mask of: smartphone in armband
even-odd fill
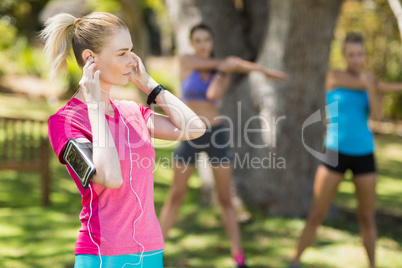
[[[75,173],[78,177],[83,187],[86,188],[88,187],[90,181],[96,170],[92,158],[92,143],[88,142],[83,143],[79,142],[73,138],[70,138],[67,143],[63,155],[63,159],[71,168]]]

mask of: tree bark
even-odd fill
[[[397,20],[399,30],[401,39],[402,39],[402,6],[399,0],[388,0],[388,2]]]
[[[285,71],[290,76],[290,80],[286,82],[276,83],[269,81],[260,74],[251,74],[253,96],[260,109],[260,115],[269,121],[271,130],[262,136],[268,145],[268,151],[278,161],[282,156],[287,167],[283,169],[275,166],[265,170],[265,176],[258,177],[254,182],[244,184],[243,193],[247,203],[257,204],[262,209],[272,213],[291,216],[303,216],[309,210],[313,182],[318,162],[311,152],[320,158],[323,141],[323,117],[320,111],[325,112],[325,94],[324,85],[328,64],[331,41],[342,1],[310,0],[301,1],[289,0],[270,0],[271,20],[263,50],[258,60],[262,65]],[[318,111],[315,116],[321,117],[321,124],[309,120],[314,118],[313,114]],[[254,194],[257,190],[262,194]]]

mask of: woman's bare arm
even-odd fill
[[[80,82],[81,89],[88,107],[88,115],[92,132],[93,154],[93,160],[96,170],[96,172],[92,178],[92,181],[107,188],[119,188],[123,182],[119,158],[114,140],[109,137],[112,137],[105,115],[105,104],[102,99],[99,79],[100,71],[93,72],[96,63],[94,63],[93,58],[89,58],[83,69],[83,76]]]
[[[229,75],[223,72],[217,72],[212,79],[212,80],[208,88],[206,93],[206,97],[210,100],[218,100],[222,98],[225,94],[229,84],[230,78],[229,80]]]
[[[370,72],[367,72],[360,75],[361,79],[365,86],[366,86],[369,97],[370,112],[373,119],[377,120],[381,120],[382,118],[381,99],[381,95],[378,90],[378,83],[374,75]]]
[[[327,73],[326,85],[326,89],[329,90],[334,88],[341,87],[355,89],[362,90],[366,89],[366,86],[360,78],[360,76],[354,76],[343,71],[332,70]],[[402,91],[402,83],[378,81],[377,84],[377,90],[382,93],[398,92]]]
[[[378,90],[383,93],[401,92],[402,90],[402,83],[388,82],[379,81],[378,84]]]
[[[375,77],[371,72],[367,72],[363,73],[358,76],[352,75],[343,71],[332,70],[327,73],[326,82],[326,89],[329,90],[340,87],[343,88],[365,91],[366,89],[369,96],[369,100],[371,115],[375,120],[379,120],[382,118],[381,99],[381,95],[378,88],[378,83]]]
[[[203,135],[206,131],[206,127],[203,121],[188,107],[178,98],[167,90],[164,90],[157,96],[156,101],[160,107],[164,110],[167,116],[155,113],[149,119],[147,123],[148,130],[150,131],[152,137],[159,139],[170,140],[189,140],[197,138]]]
[[[189,140],[197,138],[204,134],[206,130],[205,124],[203,122],[196,114],[179,99],[167,90],[162,90],[157,96],[155,100],[164,111],[166,112],[167,116],[159,114],[154,114],[148,119],[147,124],[148,129],[154,138],[169,140]],[[134,69],[130,81],[137,85],[141,89],[149,95],[152,90],[158,85],[147,73],[141,60],[136,54],[132,53],[134,59],[137,63],[137,65]]]
[[[219,64],[223,62],[224,60],[225,59],[207,58],[208,59],[201,58],[195,55],[185,55],[180,57],[180,59],[181,67],[185,69],[196,70],[203,70],[207,71],[210,70],[214,70],[218,68]]]
[[[328,71],[326,79],[326,90],[330,90],[336,88],[340,88],[338,87],[344,88],[360,90],[365,90],[366,86],[360,78],[359,76],[354,76],[343,71],[333,70],[329,71]]]
[[[209,86],[206,93],[206,97],[210,100],[218,100],[222,98],[225,94],[228,87],[230,81],[230,77],[229,74],[230,70],[236,68],[237,62],[235,61],[230,60],[226,60],[219,64],[217,72],[215,73]]]
[[[257,63],[252,62],[244,60],[238,57],[230,56],[225,60],[231,63],[232,66],[233,67],[227,70],[228,72],[247,73],[254,71],[257,71],[262,73],[267,77],[276,81],[279,80],[288,80],[289,78],[287,74],[281,71],[267,68]]]
[[[229,63],[233,66],[226,72],[247,73],[254,71],[258,71],[262,73],[269,78],[276,80],[280,79],[283,80],[287,80],[288,78],[287,74],[277,70],[267,68],[257,63],[252,62],[244,60],[238,57],[230,56],[224,59],[216,59],[212,58],[208,59],[203,59],[198,57],[194,55],[186,55],[181,57],[182,76],[181,78],[182,80],[189,75],[190,72],[194,70],[214,70],[218,69],[219,65],[225,62]],[[188,70],[188,72],[185,71]]]
[[[237,63],[237,65],[234,70],[234,72],[244,73],[248,73],[253,71],[257,71],[263,73],[266,77],[276,80],[274,81],[281,80],[288,80],[289,78],[287,74],[283,72],[276,70],[267,68],[257,63],[252,62],[244,60],[240,58],[234,57],[229,57],[228,61],[233,60]]]

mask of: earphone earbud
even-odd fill
[[[88,56],[85,61],[86,62],[90,61],[91,62],[95,61],[93,60],[95,59],[91,56]]]

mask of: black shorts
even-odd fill
[[[232,160],[232,152],[230,146],[230,142],[226,133],[229,130],[222,125],[224,124],[220,124],[207,129],[204,135],[196,139],[192,140],[185,141],[181,141],[179,145],[174,152],[174,158],[176,161],[194,164],[198,158],[199,153],[203,151],[207,153],[209,161],[212,165],[217,164],[230,163]]]
[[[359,156],[353,156],[347,155],[331,150],[327,148],[327,151],[325,155],[324,159],[322,159],[321,164],[333,171],[339,172],[343,174],[349,169],[353,172],[354,175],[376,172],[376,168],[375,161],[373,153],[367,155]],[[336,157],[338,157],[338,161],[336,161]]]

